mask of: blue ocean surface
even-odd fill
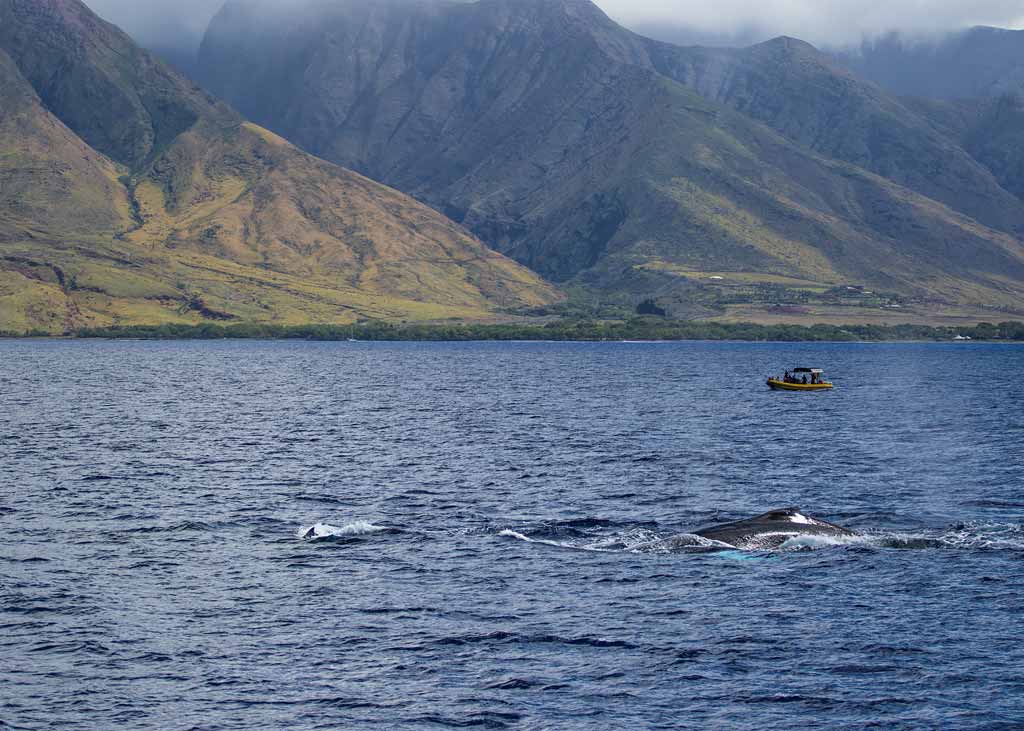
[[[515,343],[423,344],[268,342],[0,341],[0,728],[5,729],[700,729],[1024,729],[1024,348],[992,344]],[[692,536],[698,528],[791,505],[864,534],[857,539],[797,541],[772,551],[709,550]],[[771,392],[764,378],[792,366],[823,366],[838,388],[826,393]]]

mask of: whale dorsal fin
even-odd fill
[[[800,507],[789,507],[768,512],[761,517],[768,520],[787,520],[795,516],[800,514]]]

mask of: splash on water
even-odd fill
[[[1024,526],[1017,524],[961,524],[942,530],[908,532],[890,531],[868,531],[855,535],[793,535],[779,542],[780,534],[770,534],[764,542],[753,540],[740,547],[688,533],[676,533],[657,529],[648,525],[632,527],[587,519],[501,529],[497,535],[530,543],[580,551],[662,554],[671,553],[742,552],[752,553],[812,551],[849,548],[880,550],[887,549],[1004,550],[1016,551],[1024,550]]]
[[[560,541],[541,538],[534,538],[510,529],[503,529],[497,534],[501,537],[507,537],[530,543],[546,545],[559,548],[588,551],[611,551],[612,549],[583,544],[577,544],[567,541]]]
[[[864,544],[869,540],[864,536],[855,535],[851,536],[811,535],[800,535],[787,539],[777,548],[782,551],[793,550],[815,550],[827,548]]]
[[[297,537],[303,540],[319,540],[332,538],[361,536],[384,532],[390,530],[386,527],[377,525],[365,520],[357,520],[339,527],[330,524],[319,522],[309,526],[301,527],[297,533]]]

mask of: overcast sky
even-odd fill
[[[597,0],[597,4],[615,19],[628,26],[649,27],[653,24],[689,28],[702,34],[740,37],[790,35],[821,45],[856,44],[863,37],[897,29],[911,35],[928,34],[977,25],[1024,28],[1024,0]],[[100,15],[119,25],[146,45],[156,45],[164,38],[183,36],[198,39],[223,0],[84,0]]]

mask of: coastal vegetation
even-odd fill
[[[765,325],[749,323],[725,323],[671,320],[654,317],[636,317],[624,320],[560,319],[541,324],[530,323],[482,324],[462,323],[400,324],[381,322],[367,322],[351,325],[312,325],[286,326],[261,323],[213,324],[188,325],[177,323],[147,326],[120,326],[84,329],[69,334],[76,338],[149,339],[293,339],[323,341],[643,341],[724,340],[755,341],[826,341],[853,342],[982,340],[987,341],[1024,341],[1024,322],[983,323],[970,327],[937,327],[910,324],[894,325]],[[40,331],[26,335],[45,336],[50,334]]]

